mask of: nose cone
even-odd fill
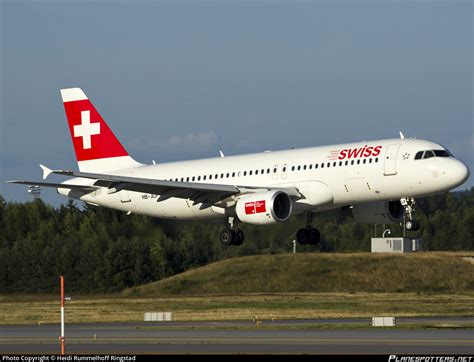
[[[468,178],[469,178],[470,174],[468,167],[462,162],[458,160],[452,160],[454,161],[452,165],[450,165],[448,172],[450,181],[452,182],[453,186],[452,185],[453,188],[463,184]]]

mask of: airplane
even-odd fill
[[[97,206],[102,206],[131,213],[169,219],[190,220],[221,219],[229,224],[220,234],[220,242],[226,246],[241,245],[245,234],[237,227],[239,223],[262,225],[285,222],[295,213],[306,213],[308,223],[297,231],[296,239],[299,244],[316,244],[321,240],[320,232],[312,226],[314,213],[335,209],[350,209],[357,221],[373,224],[387,224],[400,222],[406,215],[405,229],[416,231],[420,225],[414,217],[415,199],[450,190],[464,183],[469,178],[469,168],[440,144],[426,140],[407,138],[400,132],[400,138],[379,140],[231,156],[225,156],[221,151],[219,157],[196,160],[147,165],[138,162],[130,156],[81,88],[60,89],[79,170],[53,170],[41,164],[44,180],[51,174],[73,177],[61,183],[54,183],[16,180],[6,182],[56,188],[59,194]]]

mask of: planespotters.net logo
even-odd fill
[[[474,357],[470,356],[406,356],[390,355],[388,359],[389,362],[474,362]]]

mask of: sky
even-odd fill
[[[392,0],[354,1],[43,1],[0,0],[0,195],[11,201],[24,201],[30,198],[23,186],[4,184],[9,179],[41,180],[40,162],[57,169],[78,169],[59,92],[60,88],[81,87],[132,156],[143,163],[161,162],[219,156],[220,148],[226,155],[396,137],[401,129],[407,137],[428,139],[445,145],[474,172],[473,89],[473,1],[398,1]],[[43,190],[43,200],[55,204],[67,201],[51,190]],[[474,186],[473,176],[460,189]]]

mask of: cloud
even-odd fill
[[[183,136],[177,135],[170,137],[166,142],[166,146],[169,147],[178,149],[187,148],[195,148],[201,150],[212,148],[217,144],[218,137],[214,131],[206,131],[208,132],[190,133]]]
[[[127,147],[126,147],[132,155],[136,152],[143,155],[152,153],[156,155],[157,152],[166,159],[170,158],[170,160],[185,158],[190,156],[190,154],[197,156],[204,156],[211,151],[217,152],[218,148],[218,136],[214,131],[210,130],[201,132],[184,134],[185,135],[175,135],[171,136],[165,140],[154,140],[141,138],[139,139],[133,139],[126,143]]]

